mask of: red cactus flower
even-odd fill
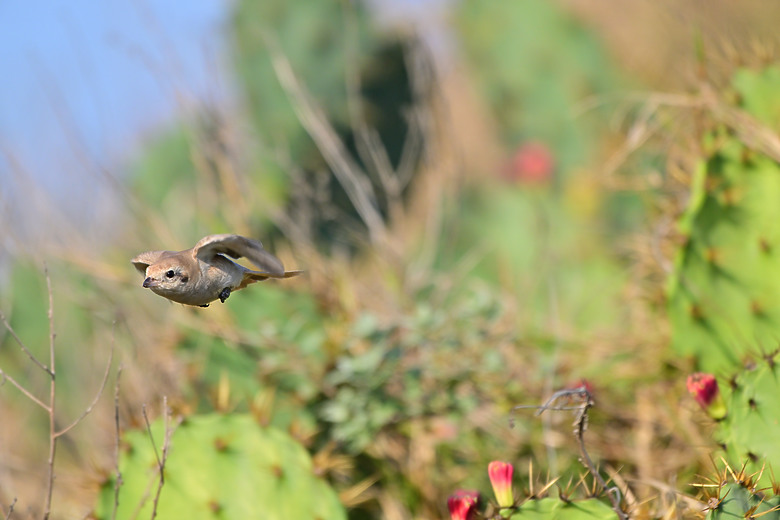
[[[448,507],[452,520],[472,520],[476,518],[476,509],[478,505],[480,497],[478,491],[464,490],[458,490],[448,498]]]
[[[511,507],[514,503],[512,488],[513,465],[502,461],[494,461],[489,464],[488,469],[489,476],[496,499],[500,507],[504,508]]]
[[[727,411],[718,387],[717,381],[712,374],[704,373],[696,373],[689,376],[687,380],[687,388],[689,392],[708,414],[713,418],[717,420],[723,419],[726,415]]]
[[[509,162],[505,171],[505,177],[510,181],[525,184],[546,184],[551,180],[555,166],[554,156],[548,147],[543,143],[536,141],[531,141],[521,145],[514,153]]]

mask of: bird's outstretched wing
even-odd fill
[[[139,254],[131,260],[132,263],[139,272],[145,275],[148,266],[158,262],[162,257],[176,253],[169,251],[148,251]]]
[[[264,272],[274,277],[284,276],[284,268],[282,262],[272,254],[264,249],[261,242],[238,235],[231,234],[208,235],[197,243],[193,249],[195,257],[204,261],[208,262],[217,254],[223,254],[237,259],[244,257],[257,266]]]

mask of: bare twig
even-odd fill
[[[417,42],[405,50],[404,58],[413,95],[414,103],[413,109],[406,113],[408,131],[397,168],[397,176],[402,187],[406,187],[411,181],[419,162],[429,161],[434,152],[436,140],[434,136],[432,108],[433,99],[444,94],[437,89],[436,75],[429,51],[423,49],[421,44]]]
[[[265,35],[264,40],[269,51],[274,69],[279,80],[286,92],[301,123],[316,144],[366,226],[372,243],[376,245],[384,244],[387,233],[386,227],[379,211],[374,191],[366,175],[347,151],[343,143],[321,109],[313,101],[296,76],[291,65],[275,40],[269,35]]]
[[[59,437],[65,434],[80,423],[89,413],[91,413],[104,391],[110,372],[113,360],[115,345],[114,338],[112,332],[112,342],[108,360],[106,364],[106,367],[100,387],[93,400],[87,408],[82,413],[79,417],[75,419],[72,423],[55,434],[55,437]]]
[[[158,469],[161,465],[161,461],[154,438],[151,430],[151,426],[146,409],[146,405],[142,403],[142,415],[144,419],[146,427],[152,446],[157,461]],[[166,399],[165,397],[164,397],[164,404]],[[161,474],[161,481],[163,476]]]
[[[49,444],[48,465],[47,486],[46,495],[44,503],[44,520],[48,519],[50,515],[54,483],[54,462],[56,451],[57,438],[55,426],[55,406],[56,384],[55,359],[55,335],[53,313],[53,298],[51,282],[48,270],[48,267],[44,266],[44,272],[46,280],[48,297],[48,311],[47,313],[49,325],[49,366],[50,384],[48,413],[49,421]]]
[[[347,106],[350,123],[355,134],[355,144],[358,155],[365,167],[373,169],[384,185],[384,179],[387,175],[385,168],[389,165],[389,161],[385,161],[377,152],[371,141],[372,134],[367,123],[361,101],[361,80],[358,68],[359,61],[357,20],[354,6],[344,2],[343,7],[346,34],[345,43],[345,83],[347,94]]]
[[[55,395],[54,342],[55,336],[53,318],[53,300],[51,284],[48,268],[44,265],[44,271],[47,285],[48,303],[49,341],[49,363],[48,367],[38,360],[24,344],[1,313],[0,318],[6,328],[32,362],[48,375],[50,380],[50,387],[48,405],[34,395],[11,376],[0,369],[0,377],[3,382],[8,381],[28,398],[46,411],[49,419],[49,447],[47,484],[45,493],[43,519],[47,520],[50,514],[53,489],[54,473],[53,468],[56,449],[56,437],[54,416],[55,412]]]
[[[5,520],[10,520],[12,515],[14,511],[14,507],[17,501],[17,498],[15,497],[12,502],[9,506],[9,508],[5,516],[4,517]]]
[[[170,444],[170,440],[173,430],[169,424],[170,414],[167,404],[167,397],[163,396],[164,423],[164,440],[162,448],[162,455],[159,454],[156,445],[152,432],[145,405],[143,406],[142,411],[148,432],[157,461],[159,472],[159,480],[154,499],[151,518],[152,520],[156,517],[159,500],[162,488],[164,484],[164,473],[165,465],[168,455]]]
[[[112,335],[112,346],[102,383],[91,404],[84,410],[82,414],[69,425],[59,431],[56,430],[56,402],[55,344],[56,336],[54,320],[52,284],[47,265],[44,265],[44,273],[46,281],[48,304],[47,316],[49,328],[49,365],[47,366],[37,359],[23,343],[1,312],[0,319],[5,327],[20,346],[23,351],[34,364],[49,376],[49,390],[48,403],[36,396],[15,379],[0,368],[0,385],[8,381],[29,399],[47,412],[49,427],[49,441],[45,495],[43,503],[43,519],[47,520],[50,516],[55,476],[54,471],[54,464],[58,438],[64,435],[76,426],[93,410],[104,390],[113,360],[114,342]]]
[[[52,370],[36,358],[32,353],[25,345],[21,340],[9,323],[6,318],[4,314],[0,311],[0,320],[11,335],[20,347],[25,354],[41,369],[51,376],[53,375]]]
[[[347,57],[345,69],[346,73],[347,104],[351,125],[355,135],[356,150],[364,166],[372,171],[378,180],[386,199],[388,212],[391,219],[397,219],[402,216],[404,207],[402,198],[403,190],[410,182],[425,145],[424,121],[420,114],[427,102],[430,79],[421,66],[421,51],[410,46],[404,49],[405,64],[409,75],[413,98],[414,106],[406,118],[407,134],[404,141],[398,166],[394,168],[379,134],[375,128],[369,126],[360,96],[362,86],[359,72],[356,65],[360,61],[357,49],[358,39],[357,21],[354,6],[344,3],[345,23],[347,32],[345,53]]]
[[[537,416],[548,410],[575,410],[576,414],[574,424],[574,434],[579,446],[581,454],[581,460],[591,474],[605,492],[612,505],[613,509],[621,520],[628,520],[628,516],[622,509],[620,505],[620,490],[615,486],[609,487],[599,472],[589,455],[584,442],[584,436],[588,423],[588,411],[595,403],[587,386],[583,384],[575,388],[556,391],[547,401],[537,408]],[[562,398],[570,400],[579,399],[579,404],[573,406],[553,407],[553,403]],[[519,406],[512,409],[530,408],[526,406]]]
[[[49,406],[36,397],[13,378],[1,369],[0,370],[0,387],[6,381],[8,381],[28,398],[42,408],[48,412],[49,410]]]
[[[119,400],[120,380],[123,366],[120,364],[117,370],[117,375],[115,385],[114,397],[115,425],[115,465],[116,477],[114,489],[114,501],[111,518],[113,520],[116,518],[119,504],[119,492],[123,482],[119,464],[120,450],[120,433],[121,435],[119,416]]]
[[[419,143],[419,151],[405,144],[398,168],[399,179],[405,185],[409,183],[417,168],[417,161],[429,173],[424,176],[422,193],[426,194],[427,201],[422,235],[419,241],[421,248],[413,262],[409,264],[410,278],[418,283],[425,283],[429,280],[443,235],[442,231],[445,222],[444,209],[444,201],[448,199],[448,190],[452,190],[455,183],[447,182],[456,172],[460,163],[456,158],[458,154],[449,147],[454,142],[450,114],[446,105],[442,100],[447,98],[438,79],[436,70],[431,60],[418,47],[405,55],[415,98],[426,102],[416,102],[415,109],[409,112],[408,117],[415,120],[415,124],[410,124],[409,143]],[[419,137],[414,136],[415,133],[421,133]]]

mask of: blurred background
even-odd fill
[[[710,464],[710,441],[681,383],[699,361],[674,349],[667,311],[667,279],[681,243],[674,226],[686,206],[703,134],[715,117],[707,99],[733,100],[732,77],[738,69],[760,70],[774,63],[780,5],[769,2],[505,0],[296,0],[52,2],[0,2],[0,309],[17,335],[34,354],[48,360],[46,265],[51,279],[57,354],[57,405],[63,426],[80,415],[99,387],[113,344],[116,351],[105,392],[85,421],[59,440],[53,518],[86,517],[114,469],[114,391],[123,430],[143,426],[142,405],[158,417],[164,395],[175,414],[249,413],[289,433],[312,453],[352,518],[446,518],[446,498],[456,487],[485,487],[487,462],[500,457],[526,469],[522,488],[541,475],[580,475],[569,415],[536,418],[511,407],[540,403],[554,390],[587,378],[597,397],[590,432],[595,458],[634,483],[637,503],[660,494],[658,481],[694,494],[685,484]],[[205,310],[172,304],[144,289],[128,259],[147,249],[187,249],[204,235],[229,232],[254,237],[305,277],[255,286]],[[46,414],[7,382],[0,387],[0,504],[5,512],[14,499],[19,517],[41,515],[49,434]],[[46,394],[49,383],[4,328],[0,333],[0,368],[35,394]]]

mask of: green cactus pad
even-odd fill
[[[591,499],[572,501],[564,501],[558,498],[548,497],[541,499],[529,500],[521,504],[509,518],[517,520],[605,520],[613,520],[617,518],[616,514],[608,504],[596,499]]]
[[[731,129],[720,127],[705,136],[704,149],[706,153],[693,177],[689,205],[679,223],[684,242],[678,253],[668,289],[673,349],[680,355],[694,357],[699,369],[713,372],[734,371],[750,353],[773,347],[780,338],[780,191],[780,164],[741,141]],[[745,110],[762,105],[751,98],[765,92],[769,81],[774,86],[773,93],[780,89],[776,74],[751,73],[743,71],[735,78],[734,86]]]
[[[727,415],[718,425],[716,437],[725,448],[727,458],[732,467],[743,468],[742,473],[756,482],[760,488],[771,488],[773,475],[780,475],[780,415],[780,368],[777,364],[780,358],[777,353],[753,363],[732,380],[732,390],[730,395],[726,395]]]
[[[157,506],[157,518],[217,519],[346,519],[346,513],[335,492],[324,480],[316,475],[309,455],[299,443],[281,430],[261,426],[249,415],[212,415],[189,417],[172,431],[168,457],[165,463],[165,478]],[[122,481],[116,518],[150,518],[159,479],[157,460],[147,431],[130,431],[122,439],[124,450],[120,457]],[[115,478],[111,478],[102,488],[95,513],[98,518],[111,518],[114,505]],[[160,419],[152,424],[151,430],[159,454],[164,441],[164,425]]]
[[[776,520],[780,515],[780,511],[775,508],[780,507],[780,499],[776,496],[768,496],[761,492],[749,489],[738,483],[729,483],[720,488],[718,496],[712,498],[708,504],[707,520],[720,520],[754,518],[762,517],[767,520]]]

